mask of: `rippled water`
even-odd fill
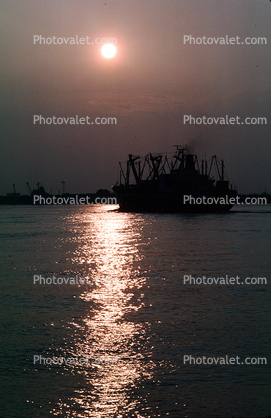
[[[1,228],[1,401],[0,414],[1,418],[51,417],[173,417],[265,417],[271,414],[270,349],[271,207],[250,207],[245,211],[238,208],[227,214],[183,215],[118,213],[115,206],[64,206],[58,207],[0,206]],[[269,284],[250,286],[211,286],[183,285],[183,276],[190,274],[194,277],[215,276],[267,277]],[[222,356],[267,357],[268,365],[190,365],[183,362],[183,355],[214,357]],[[76,277],[89,278],[89,284],[43,285],[33,283],[33,276],[54,277]],[[33,364],[34,355],[71,358],[79,357],[92,359],[88,364]]]

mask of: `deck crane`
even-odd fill
[[[26,183],[27,185],[28,190],[30,197],[32,194],[32,190],[28,182]]]

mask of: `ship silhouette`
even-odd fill
[[[143,158],[130,154],[125,168],[120,162],[119,182],[115,184],[112,188],[117,198],[121,211],[128,212],[153,212],[176,213],[206,213],[227,212],[233,207],[237,192],[229,183],[229,181],[224,179],[224,162],[215,156],[212,157],[209,166],[206,160],[199,162],[196,154],[190,153],[186,145],[176,145],[176,152],[170,160],[167,155],[159,154],[148,154]],[[214,169],[216,172],[217,180],[212,175]]]

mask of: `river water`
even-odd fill
[[[226,214],[183,215],[119,213],[113,205],[70,206],[0,206],[1,232],[1,391],[0,414],[1,418],[78,417],[82,418],[159,417],[163,418],[198,417],[266,417],[271,414],[270,344],[271,222],[271,205],[238,207]],[[190,275],[195,278],[211,278],[239,277],[242,283],[247,278],[265,278],[267,282],[256,284],[194,284],[183,281]],[[237,357],[241,364],[223,364],[222,359]],[[246,364],[248,357],[258,364]],[[203,356],[209,359],[210,364],[203,364]],[[259,364],[259,358],[266,359],[267,364]],[[213,358],[220,361],[215,365]]]

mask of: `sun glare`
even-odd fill
[[[116,47],[114,45],[110,44],[105,44],[102,48],[101,53],[102,51],[102,55],[106,58],[110,58],[114,57],[114,56],[116,53]]]

